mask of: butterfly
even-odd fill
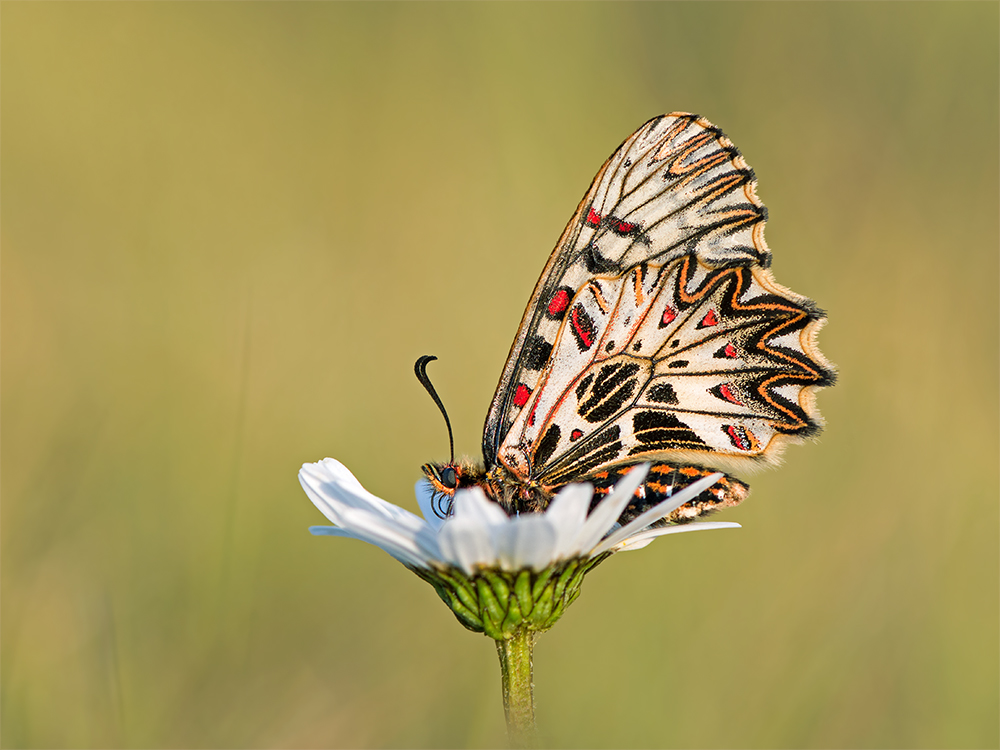
[[[651,119],[625,141],[601,168],[556,245],[536,285],[511,348],[485,422],[482,465],[452,460],[422,466],[435,494],[435,512],[446,517],[457,489],[479,487],[509,514],[542,511],[561,486],[585,481],[595,486],[593,508],[633,465],[651,462],[649,473],[619,520],[624,523],[715,469],[739,470],[776,462],[785,445],[816,435],[823,424],[814,403],[816,389],[833,384],[836,372],[816,347],[816,335],[827,316],[812,301],[777,284],[769,270],[772,255],[763,237],[767,211],[756,195],[756,175],[723,132],[697,114],[673,113]],[[726,475],[660,523],[680,523],[744,500],[749,485]],[[425,372],[431,357],[421,357],[414,369],[448,421],[447,415]]]

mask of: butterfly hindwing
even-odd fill
[[[622,526],[672,496],[694,482],[712,474],[715,470],[689,465],[677,465],[658,463],[650,467],[643,485],[619,516],[619,522]],[[746,484],[725,475],[712,486],[652,525],[660,526],[672,523],[682,523],[723,508],[738,505],[750,491]],[[598,472],[582,479],[595,485],[595,492],[591,505],[591,511],[611,492],[622,477],[632,469],[634,465],[624,465]]]

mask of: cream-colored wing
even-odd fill
[[[663,269],[682,257],[694,258],[707,269],[750,265],[767,268],[771,256],[762,235],[766,211],[756,196],[754,175],[732,143],[711,123],[694,115],[675,113],[651,120],[625,141],[602,167],[552,253],[531,298],[506,363],[486,421],[483,448],[487,467],[495,464],[502,445],[521,444],[530,429],[511,439],[509,432],[526,418],[525,408],[545,376],[559,333],[577,306],[597,304],[577,298],[589,283],[612,285],[642,264],[654,264]],[[577,335],[587,337],[586,327],[581,325]]]
[[[757,266],[709,267],[689,255],[664,265],[642,263],[620,277],[593,276],[573,295],[555,338],[552,356],[507,432],[496,459],[515,473],[553,487],[624,462],[666,460],[738,467],[775,459],[785,443],[815,434],[821,422],[813,404],[813,391],[832,382],[833,372],[813,341],[825,316],[812,302],[777,285],[768,271]]]

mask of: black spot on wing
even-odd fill
[[[558,425],[552,424],[538,443],[533,456],[535,466],[541,466],[545,464],[552,455],[558,445],[559,439],[561,435],[561,431]]]
[[[540,336],[536,335],[529,340],[525,347],[525,354],[524,365],[527,370],[539,370],[546,364],[552,353],[553,345]]]
[[[649,410],[637,413],[633,418],[633,429],[636,440],[641,444],[631,450],[629,454],[660,450],[687,449],[705,449],[707,446],[689,426],[679,420],[675,414],[665,411]]]
[[[556,486],[580,480],[581,477],[601,465],[617,459],[622,451],[621,432],[619,425],[613,425],[579,443],[569,458],[560,461],[540,478],[544,483]]]
[[[653,402],[671,405],[675,405],[679,403],[676,393],[673,387],[670,383],[656,383],[649,388],[647,394],[647,398]]]
[[[592,388],[579,405],[578,414],[592,424],[608,420],[618,412],[637,390],[639,384],[636,376],[640,369],[637,364],[618,361],[603,365],[594,381]]]
[[[585,266],[590,273],[595,274],[609,274],[620,270],[618,264],[602,255],[598,247],[594,242],[590,242],[584,249],[582,255]]]

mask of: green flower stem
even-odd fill
[[[535,633],[525,628],[520,628],[509,638],[495,641],[501,665],[503,699],[510,746],[514,748],[532,748],[537,746],[537,732],[535,722],[535,710],[533,694],[532,661]]]
[[[510,744],[516,748],[536,747],[538,743],[535,725],[532,672],[532,650],[536,635],[550,629],[579,594],[584,576],[611,554],[606,553],[596,557],[556,561],[541,571],[522,569],[514,571],[483,567],[470,574],[457,567],[411,568],[414,573],[432,585],[464,627],[495,639],[501,664],[503,697]]]

